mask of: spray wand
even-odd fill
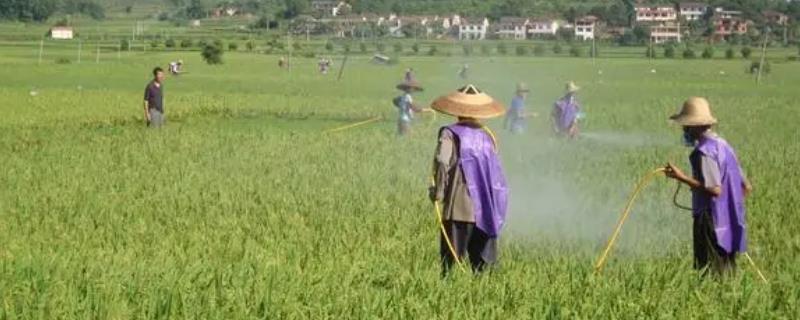
[[[666,168],[659,168],[652,171],[639,181],[629,199],[619,221],[616,226],[614,231],[605,248],[595,264],[595,274],[599,274],[604,266],[606,262],[611,250],[617,239],[625,222],[629,217],[633,204],[641,192],[654,177],[666,171]],[[766,284],[769,283],[764,275],[747,252],[742,253],[756,272],[761,280]],[[673,204],[680,209],[692,211],[692,208],[680,204],[677,199],[683,185],[679,182],[673,197]]]

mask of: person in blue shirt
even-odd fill
[[[526,119],[532,115],[525,111],[526,100],[529,90],[524,83],[519,83],[517,86],[516,94],[512,100],[511,105],[506,115],[504,123],[504,128],[515,134],[523,134],[526,128]]]
[[[397,85],[397,89],[404,93],[392,100],[399,113],[398,124],[398,136],[407,136],[410,132],[411,122],[414,116],[414,112],[420,110],[414,103],[412,95],[413,92],[423,91],[423,89],[417,82],[412,80]]]

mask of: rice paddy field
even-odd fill
[[[404,57],[394,66],[373,65],[366,57],[350,57],[338,82],[341,57],[335,55],[332,74],[317,74],[314,59],[293,59],[291,71],[277,68],[277,56],[227,52],[224,66],[205,66],[197,52],[133,52],[68,64],[54,64],[55,54],[73,55],[73,50],[48,54],[39,65],[35,46],[2,46],[0,54],[0,319],[679,319],[796,319],[800,317],[800,224],[796,216],[800,196],[799,63],[776,63],[759,87],[746,71],[747,61],[480,57]],[[523,136],[504,133],[500,119],[487,122],[498,133],[499,147],[511,188],[511,216],[501,240],[500,263],[492,272],[477,277],[455,271],[447,280],[439,277],[437,220],[427,196],[427,184],[438,128],[452,119],[419,114],[409,138],[395,137],[394,85],[402,80],[404,68],[412,67],[427,90],[414,98],[423,105],[465,83],[456,75],[463,62],[471,65],[470,81],[507,104],[518,81],[532,88],[527,110],[538,113]],[[764,285],[744,258],[739,260],[739,272],[728,280],[700,279],[692,267],[691,216],[671,204],[675,184],[659,177],[642,194],[603,273],[595,276],[592,266],[613,228],[633,186],[644,175],[671,160],[688,170],[688,150],[681,145],[681,130],[666,120],[689,95],[708,96],[720,121],[718,130],[736,149],[755,190],[747,204],[751,255],[770,281]],[[577,81],[584,109],[583,138],[571,142],[551,137],[547,120],[551,105],[569,80]],[[165,81],[167,125],[158,131],[145,128],[141,98],[153,67],[182,58],[189,73]],[[335,133],[323,131],[378,116],[382,121]],[[688,204],[686,191],[677,200]]]

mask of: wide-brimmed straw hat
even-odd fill
[[[571,81],[567,83],[565,87],[566,87],[566,92],[569,93],[574,93],[582,89],[573,82]]]
[[[683,126],[707,126],[717,124],[717,119],[712,114],[710,104],[705,98],[699,97],[691,97],[684,103],[680,112],[670,117],[670,119]]]
[[[432,103],[431,108],[442,113],[457,117],[480,119],[487,119],[502,116],[505,112],[505,107],[490,96],[482,92],[473,85],[468,85],[450,94],[438,98]]]
[[[518,83],[516,88],[516,92],[519,93],[525,93],[530,92],[530,91],[526,84],[524,83]]]
[[[403,82],[403,83],[397,85],[396,87],[398,90],[407,91],[405,90],[412,91],[422,91],[425,89],[416,81],[412,80],[412,81]]]

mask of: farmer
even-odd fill
[[[666,168],[666,176],[692,188],[694,266],[705,275],[710,268],[717,276],[735,272],[735,254],[746,252],[745,199],[753,188],[744,176],[734,150],[728,143],[711,130],[717,121],[712,115],[709,103],[705,98],[692,97],[685,102],[680,113],[670,118],[683,127],[683,136],[685,144],[694,148],[689,158],[692,169],[692,175],[688,176],[670,162]]]
[[[465,63],[459,71],[459,77],[463,80],[467,80],[469,76],[469,65]]]
[[[144,107],[145,119],[149,127],[158,128],[162,126],[164,122],[163,97],[162,88],[165,77],[163,69],[157,66],[153,71],[154,80],[147,85],[144,95]]]
[[[412,93],[424,90],[417,82],[413,80],[409,82],[404,82],[396,86],[397,89],[402,91],[402,94],[394,99],[393,102],[399,113],[398,124],[398,136],[407,136],[410,132],[410,126],[414,116],[414,112],[421,111],[414,103]]]
[[[516,91],[516,95],[512,100],[511,105],[504,122],[504,128],[515,134],[522,134],[525,130],[526,124],[525,119],[532,115],[527,114],[525,110],[525,101],[529,92],[529,90],[524,83],[518,83]]]
[[[176,61],[178,62],[170,62],[169,69],[170,73],[173,75],[179,75],[182,73],[183,61],[181,60]]]
[[[283,56],[281,56],[278,62],[278,64],[279,68],[284,69],[282,68],[288,67],[288,63],[286,58]]]
[[[553,127],[556,134],[572,138],[576,138],[579,132],[578,125],[578,118],[580,111],[580,106],[575,94],[581,89],[573,82],[569,82],[566,86],[566,92],[565,96],[558,100],[555,104],[551,115],[553,123]]]
[[[472,270],[477,273],[483,271],[486,266],[494,264],[497,260],[498,237],[503,226],[507,207],[507,192],[506,181],[498,155],[493,133],[478,121],[501,116],[505,111],[502,105],[473,86],[469,85],[451,94],[437,99],[431,107],[436,111],[456,117],[458,122],[440,129],[438,144],[434,159],[434,186],[430,188],[429,196],[436,205],[443,204],[441,218],[443,231],[440,242],[440,251],[442,262],[442,274],[446,275],[456,260],[461,261],[468,257]]]
[[[404,76],[404,81],[407,82],[411,82],[415,80],[413,71],[414,72],[412,68],[407,68],[407,69]]]

